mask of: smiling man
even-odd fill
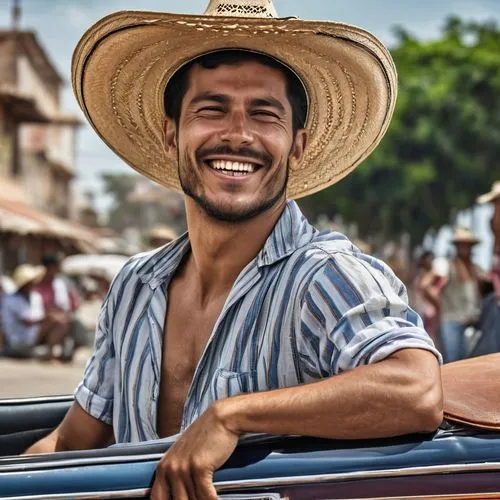
[[[292,200],[330,186],[352,171],[377,145],[388,126],[395,102],[396,76],[391,58],[379,41],[363,30],[342,24],[276,19],[271,1],[212,1],[203,17],[128,11],[111,15],[90,29],[77,47],[73,62],[73,82],[80,105],[99,135],[135,169],[162,184],[184,192],[189,232],[165,247],[132,258],[117,276],[102,307],[95,346],[72,408],[58,429],[30,449],[30,453],[100,447],[113,443],[137,442],[182,433],[159,465],[151,495],[157,499],[216,499],[212,475],[229,458],[243,433],[298,434],[338,439],[371,438],[432,431],[442,422],[442,399],[438,353],[422,327],[422,320],[408,306],[405,288],[384,263],[362,253],[339,233],[320,233],[310,225]]]

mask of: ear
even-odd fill
[[[168,155],[175,156],[177,151],[177,127],[173,119],[167,116],[164,121],[164,143],[165,149]]]
[[[308,131],[305,129],[299,129],[296,133],[294,143],[290,155],[289,160],[290,166],[292,170],[299,164],[303,157],[304,152],[308,142]]]

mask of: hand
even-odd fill
[[[233,452],[237,445],[239,436],[224,425],[220,409],[223,404],[222,400],[214,404],[197,420],[186,430],[164,456],[157,467],[155,479],[150,497],[154,500],[217,500],[217,494],[213,484],[213,473],[226,462]]]

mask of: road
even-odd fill
[[[15,360],[0,358],[0,398],[11,398],[47,395],[63,395],[72,393],[81,379],[86,362],[91,352],[89,348],[81,348],[75,353],[75,358],[71,364],[64,364],[56,361],[52,362],[44,362],[33,360]]]

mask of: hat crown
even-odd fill
[[[273,4],[272,0],[211,0],[204,14],[210,16],[235,17],[269,18],[276,18],[277,14]]]
[[[476,235],[469,229],[465,227],[459,226],[455,229],[454,240],[456,242],[479,242],[478,237],[477,239]]]

